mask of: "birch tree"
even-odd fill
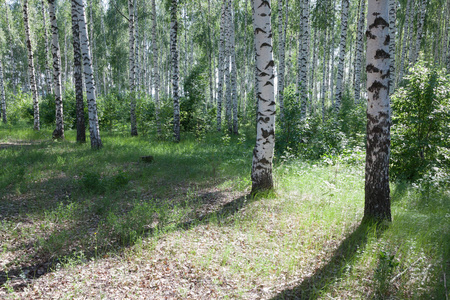
[[[342,93],[344,69],[344,64],[347,38],[348,18],[349,0],[342,0],[341,24],[341,31],[339,59],[338,64],[336,84],[335,107],[336,111],[339,111],[341,105],[342,97]]]
[[[171,15],[170,34],[170,47],[172,67],[172,87],[173,109],[174,107],[173,115],[174,137],[175,141],[178,142],[180,141],[180,117],[179,90],[179,73],[178,60],[177,37],[178,31],[177,8],[177,0],[171,0],[170,17]]]
[[[34,121],[34,130],[40,130],[39,109],[39,105],[37,92],[35,75],[34,62],[34,58],[33,54],[31,38],[30,33],[30,29],[28,15],[28,0],[23,0],[23,13],[25,30],[27,50],[28,50],[28,72],[29,76],[30,88],[32,95],[33,99]]]
[[[219,50],[218,73],[218,78],[217,101],[217,130],[221,132],[222,118],[222,101],[223,94],[224,64],[225,36],[224,29],[225,23],[226,9],[226,5],[225,0],[223,0],[220,22],[220,27]]]
[[[5,90],[4,87],[3,67],[2,59],[0,56],[0,98],[0,109],[2,120],[2,121],[5,125],[7,123],[6,108]]]
[[[389,44],[389,53],[391,61],[390,60],[389,83],[389,93],[391,94],[392,93],[394,89],[395,77],[395,63],[396,35],[396,14],[397,0],[389,0],[389,37],[390,35]]]
[[[288,0],[279,0],[278,3],[278,38],[279,56],[278,79],[278,101],[280,109],[280,118],[283,119],[284,101],[284,95],[283,97],[284,89],[285,63],[285,54],[286,36],[288,20]],[[284,24],[283,26],[283,5],[285,1],[286,1],[285,8],[286,6],[286,10]]]
[[[41,3],[42,7],[43,27],[44,36],[45,44],[45,55],[46,63],[45,61],[46,80],[47,90],[48,94],[53,94],[52,81],[49,65],[47,61],[49,57],[49,44],[47,30],[46,16],[45,9],[45,5],[44,0],[42,0]]]
[[[301,0],[302,15],[301,18],[301,37],[299,40],[299,49],[300,53],[299,66],[299,77],[298,90],[301,103],[301,118],[306,118],[306,110],[308,95],[307,86],[308,88],[308,74],[309,52],[309,0]]]
[[[417,33],[416,38],[416,43],[414,49],[414,53],[412,57],[411,62],[413,65],[416,63],[418,55],[419,55],[420,47],[422,39],[423,28],[426,14],[427,0],[422,0],[420,12],[420,17],[418,25]]]
[[[258,86],[257,93],[257,129],[256,144],[253,153],[252,171],[251,175],[252,181],[252,194],[262,190],[268,190],[273,188],[272,167],[275,139],[275,101],[273,75],[273,69],[274,65],[272,49],[271,8],[271,0],[254,0],[253,3],[254,28],[256,66],[257,73],[256,81]]]
[[[81,51],[83,60],[83,68],[85,81],[88,110],[89,120],[89,128],[91,144],[91,149],[97,150],[102,147],[102,142],[100,136],[98,120],[96,97],[95,96],[95,84],[91,59],[90,54],[90,47],[86,22],[86,18],[83,0],[71,0],[75,3],[77,10],[77,16],[79,24],[80,34]]]
[[[389,177],[390,132],[391,119],[390,115],[389,86],[389,77],[384,75],[389,73],[390,66],[389,43],[389,0],[379,0],[377,1],[369,1],[367,21],[368,25],[367,38],[367,87],[368,93],[367,116],[367,137],[366,156],[365,179],[365,198],[364,219],[379,221],[384,220],[391,221]]]
[[[157,131],[158,135],[161,135],[161,123],[159,115],[160,113],[159,89],[159,82],[158,59],[158,54],[157,31],[157,20],[156,7],[155,0],[152,0],[152,12],[153,16],[152,31],[152,36],[153,58],[153,73],[152,78],[153,76],[154,99],[155,103],[155,114],[157,127]]]
[[[231,78],[232,94],[233,116],[233,123],[232,130],[233,134],[238,135],[238,112],[237,77],[236,51],[235,50],[235,36],[234,15],[233,8],[231,0],[229,0],[230,12],[230,39],[231,39],[230,43],[231,49],[230,47],[231,57],[230,55],[231,63]]]
[[[135,59],[135,31],[134,27],[135,25],[134,20],[135,16],[134,9],[134,0],[128,0],[128,7],[129,13],[128,17],[129,25],[129,83],[130,105],[130,111],[131,133],[132,136],[138,136],[136,117],[136,85],[135,87],[136,81],[136,73],[135,66],[136,68]]]
[[[73,35],[74,66],[75,93],[76,99],[76,107],[77,129],[77,135],[76,140],[80,143],[86,143],[85,122],[84,112],[83,91],[82,70],[82,66],[81,59],[82,61],[81,50],[80,37],[79,18],[76,5],[73,0],[71,3],[72,31]]]
[[[397,78],[400,83],[403,79],[405,64],[405,59],[407,50],[406,45],[407,45],[408,35],[409,23],[412,22],[411,19],[411,5],[412,0],[408,0],[407,3],[405,16],[405,20],[403,28],[402,45],[401,49],[401,53],[400,68],[398,78]]]
[[[359,103],[360,99],[361,91],[360,93],[361,85],[361,66],[362,62],[363,42],[363,37],[365,21],[365,4],[366,0],[360,0],[360,6],[358,26],[356,50],[355,70],[354,91],[354,99],[355,103]],[[392,1],[394,0],[389,0]]]
[[[63,110],[62,96],[61,77],[61,59],[59,43],[58,25],[57,23],[55,9],[55,0],[48,0],[49,6],[50,17],[52,36],[52,46],[53,68],[53,73],[54,91],[56,111],[56,127],[53,132],[52,137],[56,139],[64,139],[64,133]]]

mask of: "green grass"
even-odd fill
[[[66,141],[52,142],[50,128],[37,132],[22,128],[13,128],[2,125],[0,129],[0,269],[0,279],[5,295],[24,297],[20,290],[12,286],[13,279],[24,275],[31,279],[38,266],[46,266],[45,273],[57,273],[77,265],[86,265],[92,260],[100,262],[110,256],[117,256],[120,263],[127,263],[131,259],[153,260],[159,248],[164,247],[164,258],[196,270],[208,278],[211,285],[223,297],[253,299],[257,294],[263,298],[288,299],[296,297],[303,299],[351,298],[398,299],[445,299],[444,274],[450,277],[450,195],[448,188],[436,187],[426,182],[415,184],[400,182],[391,184],[393,221],[387,229],[361,224],[364,204],[364,167],[361,159],[352,159],[353,164],[335,163],[340,160],[303,161],[293,158],[275,160],[275,192],[249,198],[251,157],[254,140],[251,134],[228,138],[213,133],[200,140],[188,137],[177,144],[151,136],[132,138],[126,133],[102,133],[104,149],[93,152],[88,144],[75,144],[75,132],[66,130]],[[155,162],[143,163],[139,157],[153,154]],[[188,297],[188,289],[179,287],[179,297]],[[234,288],[228,290],[225,281]]]

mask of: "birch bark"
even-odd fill
[[[285,53],[286,35],[288,20],[288,0],[278,0],[278,37],[279,57],[278,80],[278,100],[280,111],[280,119],[282,120],[284,116],[284,95],[283,97],[284,89],[285,65]],[[284,28],[283,27],[283,5],[285,5],[286,9]],[[286,1],[286,4],[283,3]]]
[[[218,79],[217,102],[217,130],[221,132],[222,120],[222,101],[223,95],[224,63],[225,35],[224,30],[225,24],[226,8],[226,4],[224,0],[222,6],[221,18],[220,23],[220,30],[219,51],[218,74]]]
[[[161,123],[159,115],[160,113],[159,89],[159,83],[160,77],[159,79],[158,60],[158,54],[157,31],[157,22],[156,5],[155,0],[152,0],[152,12],[153,16],[152,33],[153,58],[153,76],[152,74],[153,80],[154,91],[155,109],[155,114],[157,126],[157,131],[158,135],[161,135]]]
[[[45,44],[45,58],[46,60],[45,65],[46,77],[47,93],[52,95],[53,91],[52,82],[50,70],[49,65],[47,61],[49,57],[49,44],[47,30],[46,16],[45,9],[45,5],[44,0],[42,0],[41,3],[42,7],[43,23],[43,28]]]
[[[269,190],[273,188],[272,167],[275,139],[275,103],[273,71],[274,64],[272,50],[271,10],[270,0],[253,0],[253,6],[255,43],[256,53],[255,52],[257,76],[256,79],[258,85],[257,94],[257,129],[256,144],[253,152],[252,175],[252,194],[262,190]]]
[[[130,106],[131,135],[132,136],[137,136],[138,134],[137,128],[136,113],[136,77],[135,66],[136,68],[135,59],[135,32],[134,25],[135,27],[134,18],[135,14],[134,13],[134,0],[128,0],[129,18],[129,79]]]
[[[177,10],[177,0],[171,0],[171,7],[170,12],[171,16],[170,35],[170,47],[172,66],[172,91],[174,111],[173,115],[174,135],[175,142],[180,142],[180,113],[179,94],[178,96],[179,88],[179,74],[177,40],[178,29]]]
[[[85,122],[84,111],[83,90],[81,54],[80,33],[79,22],[79,18],[76,6],[74,0],[71,3],[72,31],[73,35],[74,66],[75,92],[76,97],[76,101],[77,135],[76,139],[78,143],[86,143]]]
[[[416,63],[419,54],[422,37],[424,23],[426,15],[427,1],[428,0],[422,0],[420,12],[421,13],[418,25],[416,40],[415,48],[414,49],[414,53],[411,61],[413,65]]]
[[[51,136],[55,139],[64,139],[63,107],[62,98],[61,75],[61,59],[59,43],[58,25],[57,23],[55,9],[55,0],[48,0],[49,6],[50,17],[52,36],[52,46],[53,68],[54,94],[55,98],[56,114],[56,127]]]
[[[7,123],[6,108],[6,104],[5,93],[4,84],[3,69],[3,65],[1,57],[0,58],[0,83],[1,103],[0,101],[1,107],[1,113],[2,121],[5,125]]]
[[[83,60],[83,68],[85,81],[87,101],[89,120],[89,128],[91,144],[91,149],[97,150],[102,147],[102,142],[100,136],[97,109],[95,87],[95,83],[93,73],[92,63],[90,55],[90,47],[86,22],[85,10],[83,0],[71,0],[75,3],[77,10],[77,15],[79,24],[80,34],[81,51]]]
[[[34,121],[34,130],[40,131],[39,109],[39,105],[37,92],[35,74],[34,63],[34,59],[30,34],[30,31],[28,15],[28,0],[23,0],[23,12],[25,29],[27,49],[28,51],[28,69],[30,85],[30,89],[32,94],[33,99]]]
[[[397,84],[403,80],[404,71],[405,65],[405,60],[407,49],[406,47],[408,38],[408,34],[409,24],[411,21],[411,4],[412,0],[408,0],[407,3],[405,17],[405,22],[403,28],[402,46],[401,53],[402,51],[401,57],[399,75],[397,79]]]
[[[363,36],[365,21],[365,4],[366,0],[360,0],[360,7],[358,27],[356,51],[355,69],[354,78],[355,78],[354,85],[354,100],[355,104],[359,103],[360,99],[361,91],[361,66],[362,62],[363,42]],[[392,1],[394,0],[389,0]]]
[[[390,68],[389,41],[389,9],[388,0],[379,0],[377,1],[369,1],[368,10],[367,52],[367,64],[366,68],[367,74],[368,106],[367,104],[367,139],[366,156],[365,179],[365,197],[364,220],[374,220],[378,222],[384,220],[391,221],[389,177],[390,132],[390,122],[389,77],[384,75],[388,73]]]
[[[338,112],[340,109],[342,98],[343,77],[344,73],[344,65],[346,46],[347,34],[348,22],[347,24],[348,16],[349,0],[342,0],[341,28],[340,50],[339,55],[339,60],[337,72],[336,87],[335,106],[335,110]]]

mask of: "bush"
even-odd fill
[[[423,61],[419,61],[410,71],[404,86],[398,89],[392,97],[393,103],[391,161],[391,174],[393,178],[418,179],[433,169],[449,168],[450,129],[449,125],[450,117],[450,78],[446,76],[444,70],[431,66],[427,66]]]

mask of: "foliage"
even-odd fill
[[[445,75],[444,70],[431,66],[426,65],[423,61],[419,61],[410,71],[406,78],[406,82],[404,86],[398,89],[392,97],[393,106],[392,129],[392,140],[391,173],[394,178],[401,178],[412,179],[419,178],[431,171],[438,171],[439,169],[450,170],[450,85],[450,77]]]
[[[363,147],[363,141],[365,126],[365,108],[363,104],[353,104],[353,100],[348,95],[343,97],[340,111],[338,117],[332,117],[334,111],[330,110],[326,111],[327,118],[322,120],[321,112],[316,112],[301,121],[300,115],[301,111],[296,99],[295,89],[292,84],[285,90],[284,97],[284,119],[278,120],[277,131],[276,149],[278,154],[288,153],[295,156],[303,157],[309,159],[317,159],[325,157],[332,157],[337,155],[348,154],[353,151],[352,149],[359,149]]]

